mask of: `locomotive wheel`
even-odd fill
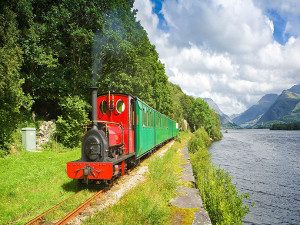
[[[82,147],[82,160],[85,161],[103,161],[106,156],[108,147],[107,139],[105,135],[104,131],[99,130],[95,129],[92,129],[88,131],[84,137]]]

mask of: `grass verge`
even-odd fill
[[[4,158],[0,158],[0,171],[1,169],[0,178],[1,182],[0,189],[0,224],[23,224],[44,211],[71,195],[80,189],[76,182],[69,179],[66,174],[65,167],[67,161],[71,161],[80,158],[80,149],[73,149],[75,150],[61,152],[57,151],[30,152],[22,151],[15,154],[9,155]],[[84,191],[81,195],[81,199],[76,200],[78,204],[84,197],[88,197],[91,193],[88,191]]]
[[[149,173],[145,181],[141,184],[137,186],[124,195],[118,203],[98,213],[93,217],[84,222],[87,224],[136,224],[179,224],[191,224],[194,217],[194,209],[181,209],[169,205],[169,201],[176,196],[176,188],[181,183],[180,179],[182,170],[181,166],[182,160],[180,151],[186,143],[189,137],[189,133],[181,133],[178,141],[167,151],[163,157],[151,157],[142,163],[144,165],[148,165]]]
[[[236,187],[232,182],[230,174],[224,170],[213,165],[211,161],[211,156],[208,150],[208,148],[211,143],[209,136],[204,129],[201,128],[196,131],[194,135],[190,140],[188,144],[193,169],[196,176],[196,180],[204,205],[204,207],[207,211],[213,224],[242,224],[242,220],[249,211],[248,206],[243,204],[243,199],[250,197],[244,194],[240,195],[239,194]]]

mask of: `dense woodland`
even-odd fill
[[[275,123],[270,126],[270,130],[300,130],[300,122],[296,122],[292,123]]]
[[[58,140],[68,146],[74,146],[74,141],[78,143],[79,138],[66,139],[66,135],[70,136],[81,135],[81,130],[73,135],[76,126],[70,126],[70,121],[77,123],[77,127],[82,127],[82,123],[86,123],[90,109],[90,91],[92,71],[97,72],[97,84],[100,94],[108,91],[129,93],[140,98],[159,111],[177,120],[183,128],[183,118],[187,121],[192,132],[202,126],[213,139],[220,139],[220,119],[201,98],[196,99],[183,93],[179,86],[170,83],[154,46],[150,43],[146,32],[136,18],[136,11],[132,9],[134,1],[128,0],[77,0],[1,0],[0,7],[0,149],[8,150],[14,142],[13,135],[20,128],[35,120],[47,120],[54,119],[58,120]],[[95,40],[95,32],[99,31],[98,40]],[[101,46],[93,49],[95,41]]]

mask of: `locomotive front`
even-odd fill
[[[105,134],[101,129],[93,128],[92,128],[85,134],[82,145],[81,160],[87,162],[97,162],[106,161],[106,157],[108,150],[108,143],[107,138]]]

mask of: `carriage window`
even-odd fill
[[[151,126],[154,127],[154,112],[152,110],[151,117]]]
[[[146,124],[146,117],[145,110],[143,107],[142,112],[142,118],[143,126],[147,125]]]
[[[161,117],[162,116],[159,116],[159,126],[160,128],[162,124]]]
[[[100,110],[102,114],[105,114],[107,111],[107,103],[104,99],[100,104]]]
[[[124,112],[125,108],[125,102],[124,104],[123,100],[119,99],[116,104],[116,109],[118,113],[120,113]]]
[[[146,106],[144,109],[143,107],[143,116],[142,114],[143,118],[143,126],[148,127],[150,126],[151,120],[151,111],[147,110]]]
[[[148,128],[149,124],[149,113],[146,109],[146,125]]]
[[[146,116],[146,120],[145,124],[148,128],[149,124],[149,113],[147,109],[148,108],[145,108]]]

